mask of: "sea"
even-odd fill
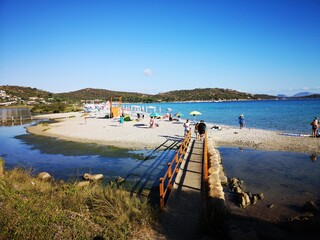
[[[172,111],[173,115],[179,112],[182,113],[182,118],[194,120],[201,120],[218,125],[238,126],[238,118],[240,114],[244,115],[247,127],[293,133],[302,134],[311,134],[311,128],[310,124],[315,116],[320,117],[320,99],[303,99],[293,100],[267,100],[245,101],[233,101],[211,102],[167,103],[135,104],[144,108],[154,106],[156,112],[166,113],[168,109]],[[189,113],[193,111],[197,111],[202,114],[194,116]]]
[[[26,132],[26,127],[36,123],[36,120],[23,121],[0,124],[0,157],[5,160],[5,166],[7,170],[17,167],[28,169],[31,174],[35,175],[43,171],[49,172],[55,179],[67,181],[81,180],[84,173],[102,173],[105,177],[104,182],[108,183],[120,177],[126,179],[123,186],[135,192],[141,192],[145,189],[150,189],[159,183],[159,178],[165,173],[167,164],[174,156],[176,148],[171,147],[163,151],[153,150],[138,150],[122,149],[94,144],[79,143],[32,135]],[[253,193],[263,192],[266,198],[259,204],[261,212],[276,211],[276,217],[292,216],[301,211],[301,207],[307,200],[320,201],[320,162],[317,155],[310,153],[300,153],[277,151],[269,151],[221,146],[218,150],[221,154],[224,168],[227,177],[237,177],[244,181],[247,190]],[[224,102],[200,102],[133,104],[124,104],[125,108],[140,106],[151,111],[163,114],[170,112],[174,115],[179,112],[183,119],[200,120],[217,125],[223,125],[238,126],[238,116],[243,113],[246,121],[246,127],[301,134],[311,134],[311,122],[315,116],[320,116],[320,99],[313,99],[285,100],[230,101]],[[30,116],[30,111],[26,109],[7,109],[0,109],[0,119],[24,116]],[[276,207],[272,210],[268,210],[266,206],[272,204]],[[193,111],[199,111],[201,115],[189,115]],[[320,139],[315,139],[320,144]]]

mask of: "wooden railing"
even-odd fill
[[[208,165],[210,154],[208,150],[208,138],[207,133],[206,131],[203,145],[203,182],[204,186],[203,187],[204,191],[204,195],[205,207],[207,204],[208,197],[209,191],[208,174],[209,163]]]
[[[191,138],[191,129],[190,129],[186,137],[185,137],[183,142],[177,151],[174,157],[171,162],[168,163],[168,168],[164,176],[165,177],[160,178],[159,181],[160,203],[160,209],[163,210],[165,204],[165,200],[173,186],[173,181],[175,177],[179,170],[179,167],[182,162],[188,148]]]

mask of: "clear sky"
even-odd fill
[[[183,0],[179,1],[169,0],[152,1],[148,0],[100,0],[0,0],[0,85],[17,85],[34,87],[53,92],[65,92],[90,87],[121,91],[148,93],[153,94],[172,90],[202,88],[228,88],[250,93],[289,94],[304,91],[320,93],[320,0],[213,0],[209,1]]]

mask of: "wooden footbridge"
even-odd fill
[[[162,218],[166,230],[172,239],[198,239],[199,230],[198,227],[202,211],[205,207],[208,194],[208,158],[207,137],[205,137],[204,141],[191,138],[191,130],[185,138],[184,141],[177,152],[173,160],[168,165],[168,170],[162,179],[161,177],[159,182],[160,198],[160,207],[163,211]]]

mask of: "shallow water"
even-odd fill
[[[6,169],[11,169],[15,167],[22,167],[27,169],[31,169],[34,174],[44,171],[49,172],[55,179],[70,180],[80,180],[83,173],[89,173],[93,174],[102,173],[105,177],[105,181],[115,180],[119,176],[127,180],[125,184],[135,184],[139,182],[139,185],[143,185],[148,188],[155,184],[158,184],[159,177],[163,174],[166,169],[167,164],[173,157],[175,153],[175,149],[169,149],[166,151],[156,151],[144,150],[134,151],[127,149],[122,149],[94,144],[79,143],[51,138],[36,136],[26,133],[25,125],[20,125],[9,127],[0,127],[0,143],[1,141],[0,155],[5,161],[5,165]]]
[[[264,193],[265,199],[257,204],[260,208],[260,214],[266,214],[267,210],[274,217],[288,216],[297,214],[301,212],[301,207],[309,200],[316,202],[320,199],[320,160],[316,159],[312,156],[303,153],[281,152],[260,151],[258,150],[221,147],[219,150],[221,154],[224,167],[227,177],[234,177],[239,178],[244,181],[245,188],[252,193]],[[275,207],[271,210],[266,207],[270,204],[274,204]],[[249,205],[248,212],[252,208]]]

